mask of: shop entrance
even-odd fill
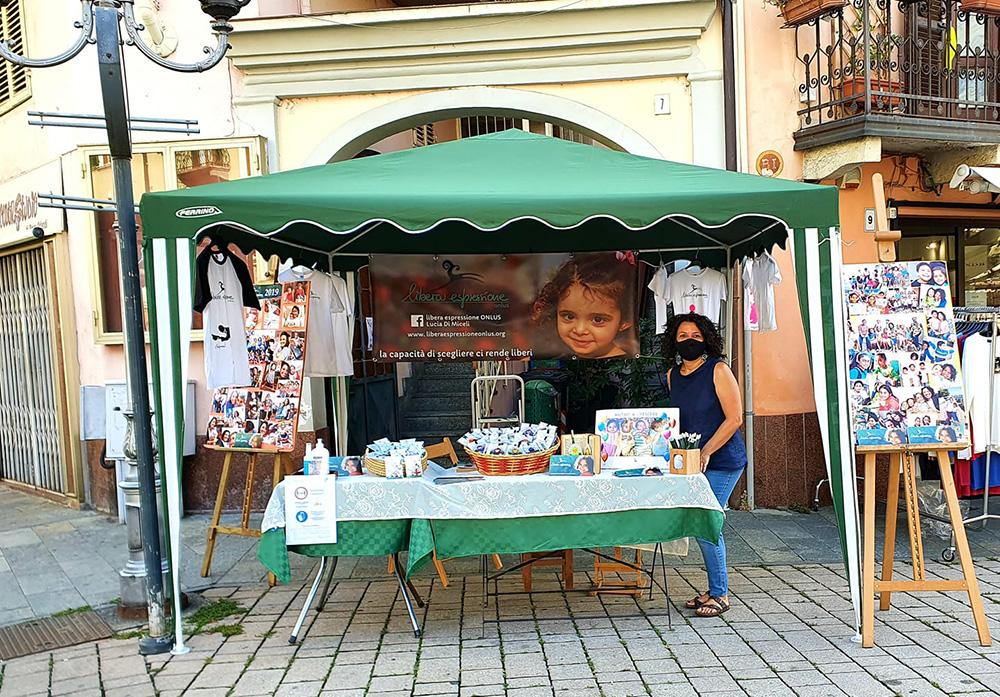
[[[902,235],[898,247],[900,261],[940,261],[947,265],[954,306],[1000,306],[1000,209],[981,207],[960,208],[910,205],[899,202],[899,226]]]
[[[55,354],[53,345],[52,300],[54,293],[48,255],[43,245],[0,257],[0,369],[0,480],[58,494],[67,494],[66,469],[69,459],[64,456],[59,425],[60,410],[56,393]]]

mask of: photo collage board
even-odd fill
[[[300,407],[308,316],[309,282],[254,286],[261,308],[244,308],[251,377],[251,386],[215,389],[208,423],[206,448],[223,448],[255,449],[286,452],[294,449]]]
[[[968,441],[968,423],[947,267],[944,262],[921,261],[849,265],[843,267],[844,295],[847,306],[847,351],[852,428],[858,446],[901,446],[907,444],[935,444],[964,443]]]
[[[671,438],[677,438],[680,414],[677,408],[624,408],[596,411],[595,432],[600,439],[600,464],[597,471],[605,468],[611,470],[646,465],[645,458],[662,458],[669,455]]]

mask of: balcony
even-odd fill
[[[958,0],[918,0],[913,2],[882,0],[849,0],[847,5],[796,29],[796,54],[801,67],[799,97],[801,101],[800,128],[794,135],[797,150],[806,150],[866,137],[881,137],[883,150],[905,153],[958,145],[978,146],[1000,144],[1000,17],[965,11]]]

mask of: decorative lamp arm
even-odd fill
[[[228,43],[228,36],[233,30],[233,26],[225,21],[216,21],[212,24],[212,28],[217,34],[218,42],[215,48],[205,47],[204,52],[209,55],[204,60],[190,64],[185,64],[167,60],[161,57],[152,49],[143,42],[139,34],[145,27],[136,19],[133,8],[133,0],[122,0],[123,14],[126,30],[129,37],[126,43],[136,47],[148,58],[158,65],[175,71],[192,73],[205,71],[217,65],[230,47]]]
[[[30,59],[12,52],[6,41],[0,41],[0,57],[17,65],[30,68],[40,68],[56,66],[65,63],[79,54],[88,43],[96,43],[91,35],[93,30],[94,20],[91,0],[81,0],[83,7],[81,20],[73,23],[75,27],[81,30],[80,34],[74,44],[64,52],[56,56],[45,59]]]

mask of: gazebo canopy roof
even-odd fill
[[[382,253],[520,253],[574,251],[730,248],[733,259],[786,240],[786,228],[838,226],[837,189],[648,158],[515,130],[507,131],[387,154],[198,187],[143,195],[140,207],[146,238],[180,238],[212,233],[243,248],[297,257]]]

